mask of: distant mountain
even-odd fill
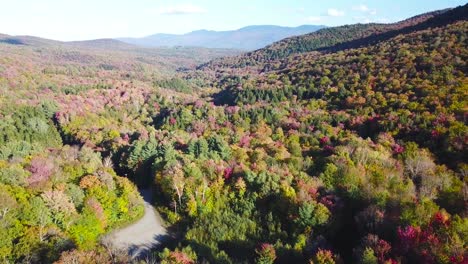
[[[218,31],[200,30],[181,35],[171,34],[157,34],[141,38],[120,38],[121,41],[132,44],[151,47],[160,46],[196,46],[210,48],[227,48],[249,50],[253,50],[262,48],[272,43],[289,37],[311,33],[316,31],[325,27],[320,25],[305,25],[297,27],[286,27],[267,25],[250,26],[239,29],[230,31]]]
[[[14,45],[20,45],[39,46],[43,46],[58,45],[62,43],[64,43],[63,42],[52,40],[31,36],[13,36],[4,34],[0,34],[0,43],[2,43]]]
[[[118,40],[112,39],[96,39],[94,40],[76,41],[66,42],[66,45],[72,46],[80,48],[95,48],[99,49],[118,50],[124,50],[133,49],[137,48],[135,46]]]
[[[0,33],[0,60],[6,58],[11,60],[0,62],[0,83],[3,75],[2,70],[6,68],[14,72],[34,72],[39,75],[44,71],[55,73],[61,73],[66,72],[67,67],[73,67],[80,65],[86,68],[101,69],[107,71],[121,71],[125,76],[130,72],[134,71],[134,65],[140,65],[145,69],[149,69],[154,76],[163,76],[167,74],[174,74],[178,68],[193,68],[202,63],[221,57],[239,55],[243,51],[231,49],[214,49],[199,47],[144,47],[133,45],[114,39],[100,39],[81,41],[72,41],[68,42],[52,40],[33,36],[15,36]],[[136,72],[133,76],[140,74]],[[29,63],[19,63],[26,61]]]
[[[66,42],[53,40],[32,36],[13,36],[4,34],[0,34],[0,43],[8,44],[13,45],[21,45],[39,47],[65,47],[88,48],[96,49],[117,50],[125,50],[138,48],[138,47],[118,40],[112,39],[100,39],[81,41],[74,41]]]

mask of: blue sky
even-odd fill
[[[31,35],[60,40],[78,40],[117,37],[139,37],[157,33],[175,33],[180,34],[200,29],[217,30],[230,30],[249,25],[269,25],[296,26],[306,24],[318,24],[332,26],[357,23],[378,22],[393,22],[425,12],[465,4],[467,0],[364,0],[360,1],[348,0],[327,0],[323,1],[309,0],[202,0],[195,1],[179,0],[23,0],[0,0],[1,5],[0,14],[0,33],[15,35]]]

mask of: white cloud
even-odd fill
[[[390,21],[389,19],[385,18],[371,18],[364,16],[355,16],[354,15],[353,20],[359,23],[389,23]]]
[[[355,5],[352,9],[356,11],[367,12],[371,10],[368,8],[369,7],[363,4],[360,5],[356,6]]]
[[[311,23],[320,22],[322,19],[322,17],[318,16],[310,16],[306,18],[306,21]]]
[[[344,16],[345,12],[337,9],[331,8],[327,10],[327,15],[333,17],[337,17]]]
[[[163,15],[177,15],[196,14],[205,13],[207,12],[204,8],[190,4],[179,4],[181,5],[168,6],[160,8],[156,10],[156,13]]]
[[[377,13],[376,9],[372,9],[367,6],[368,5],[361,4],[357,6],[353,6],[352,9],[352,10],[361,12],[370,14],[371,15],[376,15]]]

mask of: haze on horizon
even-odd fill
[[[165,33],[180,34],[202,29],[213,30],[234,30],[250,25],[262,25],[297,26],[307,24],[333,26],[347,24],[377,22],[386,23],[398,21],[418,14],[435,10],[459,6],[466,3],[462,0],[433,0],[425,1],[421,0],[409,1],[398,0],[390,2],[382,2],[366,0],[358,1],[350,1],[340,0],[321,2],[307,0],[287,1],[280,0],[276,1],[260,0],[255,2],[244,0],[229,2],[210,0],[186,1],[136,0],[132,1],[118,0],[104,0],[100,1],[86,0],[47,0],[43,1],[25,0],[4,1],[0,13],[0,33],[15,35],[29,35],[65,41],[104,38],[131,37],[141,37],[157,33]]]

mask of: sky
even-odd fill
[[[0,0],[0,33],[12,35],[29,35],[64,41],[122,37],[141,37],[157,33],[181,34],[200,29],[215,30],[232,30],[251,25],[266,25],[297,26],[307,24],[333,26],[358,23],[379,22],[386,23],[395,22],[422,13],[466,4],[466,0],[324,0],[230,0],[119,0]]]

